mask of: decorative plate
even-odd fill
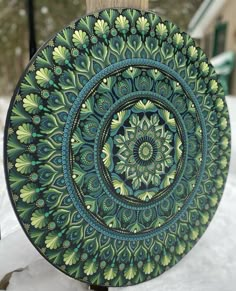
[[[96,285],[121,286],[136,284],[156,277],[177,263],[195,244],[207,227],[215,212],[223,192],[229,165],[230,149],[230,134],[229,119],[222,86],[218,83],[216,74],[202,50],[196,47],[193,39],[170,22],[164,21],[154,13],[130,9],[109,9],[79,19],[60,31],[37,52],[19,82],[8,112],[5,136],[5,168],[10,197],[19,220],[31,242],[46,259],[57,268],[73,278]]]

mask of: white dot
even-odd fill
[[[43,14],[47,14],[48,12],[48,7],[44,6],[41,8],[41,13]]]
[[[86,108],[86,105],[84,104],[82,104],[82,108]]]
[[[71,141],[72,143],[76,141],[72,138]]]
[[[76,177],[75,173],[73,176],[72,174],[72,178],[75,179]]]
[[[105,83],[107,83],[107,79],[104,78],[103,81]]]
[[[20,9],[19,12],[20,17],[21,16],[25,16],[26,14],[26,10],[24,9]]]
[[[91,206],[89,205],[87,205],[87,209],[90,209]]]
[[[15,55],[17,56],[21,55],[22,51],[21,47],[16,47],[15,50]]]

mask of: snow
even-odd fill
[[[229,174],[224,194],[222,200],[214,218],[206,232],[192,251],[174,267],[157,278],[136,286],[117,288],[108,288],[112,291],[143,291],[155,290],[168,291],[172,290],[179,291],[234,291],[236,284],[236,254],[235,250],[236,242],[236,236],[235,232],[236,226],[235,214],[236,202],[236,196],[234,192],[236,184],[236,97],[227,97],[227,101],[230,113],[232,134],[232,154]],[[3,175],[3,170],[0,168],[0,215],[2,238],[0,242],[0,279],[9,272],[23,268],[22,271],[14,272],[11,278],[7,290],[14,291],[49,291],[53,290],[62,291],[77,291],[88,290],[86,285],[70,278],[50,265],[37,251],[31,244],[20,227],[12,210],[7,193]],[[0,101],[0,131],[1,137],[3,129],[2,125],[5,120],[5,115],[9,100],[1,98]],[[2,139],[0,145],[0,163],[2,166]]]

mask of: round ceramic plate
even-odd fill
[[[96,285],[121,286],[136,284],[156,277],[177,263],[194,245],[204,232],[213,216],[222,195],[228,169],[230,152],[230,133],[228,113],[223,91],[213,68],[202,51],[186,33],[182,32],[172,23],[163,20],[154,13],[130,9],[109,9],[79,19],[60,31],[36,53],[22,77],[12,100],[7,119],[5,138],[5,169],[10,196],[18,218],[31,242],[50,263],[71,277]]]

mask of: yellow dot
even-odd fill
[[[111,224],[110,222],[109,227],[112,227],[112,223]]]
[[[107,83],[107,79],[104,78],[103,81],[105,83]]]

